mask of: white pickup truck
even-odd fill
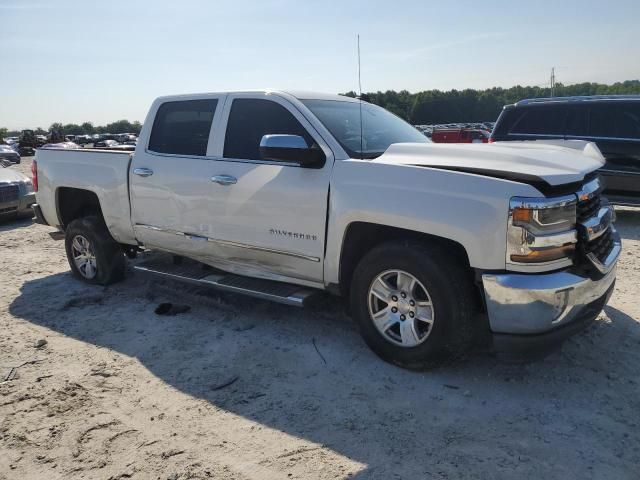
[[[512,142],[468,145],[434,144],[411,126],[380,107],[346,97],[302,92],[254,91],[161,97],[152,104],[134,153],[93,150],[38,150],[33,167],[37,221],[66,231],[66,253],[74,275],[87,282],[105,285],[123,279],[126,259],[145,249],[164,252],[137,264],[136,269],[299,306],[322,290],[343,296],[368,345],[384,359],[409,368],[422,368],[460,354],[475,344],[487,345],[499,352],[542,351],[583,328],[597,316],[612,293],[621,241],[613,225],[614,212],[603,197],[595,172],[604,162],[596,146],[585,142]]]

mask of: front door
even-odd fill
[[[225,258],[234,260],[236,270],[240,273],[282,280],[295,279],[313,285],[323,282],[323,261],[330,175],[333,164],[333,153],[300,112],[284,98],[273,94],[230,94],[226,101],[224,116],[226,120],[225,138],[217,148],[214,177],[220,178],[220,183],[215,183],[214,194],[217,203],[214,237],[224,249]],[[316,144],[325,152],[326,160],[321,168],[304,168],[295,162],[262,161],[260,157],[259,147],[262,137],[267,134],[290,134],[302,136],[309,145]]]

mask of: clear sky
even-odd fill
[[[0,126],[11,128],[47,127],[53,122],[102,124],[122,118],[143,121],[150,102],[158,95],[256,88],[284,88],[338,92],[357,90],[356,33],[361,35],[363,91],[483,88],[494,86],[535,85],[548,84],[551,66],[556,66],[557,81],[567,84],[585,81],[608,83],[640,78],[640,0],[564,0],[542,1],[444,0],[388,1],[203,0],[0,0]]]

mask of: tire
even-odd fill
[[[356,267],[352,281],[350,299],[351,310],[365,341],[372,350],[385,361],[410,369],[432,368],[463,354],[469,349],[474,338],[474,315],[477,308],[473,282],[469,270],[442,246],[407,241],[385,243],[374,248],[365,255]],[[385,287],[391,287],[391,301],[387,303],[379,299],[380,292],[386,297]],[[380,330],[374,322],[374,313],[379,316]],[[407,288],[399,288],[398,281],[404,283],[400,287],[415,286]],[[404,299],[399,294],[409,290]],[[376,295],[370,290],[375,284]],[[407,305],[408,298],[415,306]],[[387,325],[392,325],[383,332]],[[395,272],[403,272],[400,276]],[[431,322],[426,321],[430,316]]]
[[[89,284],[108,285],[119,281],[124,278],[126,264],[123,251],[120,246],[112,237],[102,219],[96,216],[85,216],[72,221],[68,226],[65,233],[65,245],[68,262],[75,277]]]

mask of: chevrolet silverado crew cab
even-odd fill
[[[66,231],[66,253],[73,273],[84,282],[106,285],[124,278],[125,256],[133,257],[143,249],[153,251],[134,263],[138,270],[295,305],[304,305],[321,290],[343,296],[367,343],[381,358],[412,369],[432,365],[484,343],[500,353],[545,349],[584,327],[598,315],[612,293],[621,243],[613,224],[614,212],[603,197],[596,171],[604,161],[596,145],[586,142],[499,142],[491,144],[433,144],[417,130],[383,108],[343,96],[296,92],[254,91],[162,97],[152,104],[134,152],[39,149],[33,166],[37,221]]]

